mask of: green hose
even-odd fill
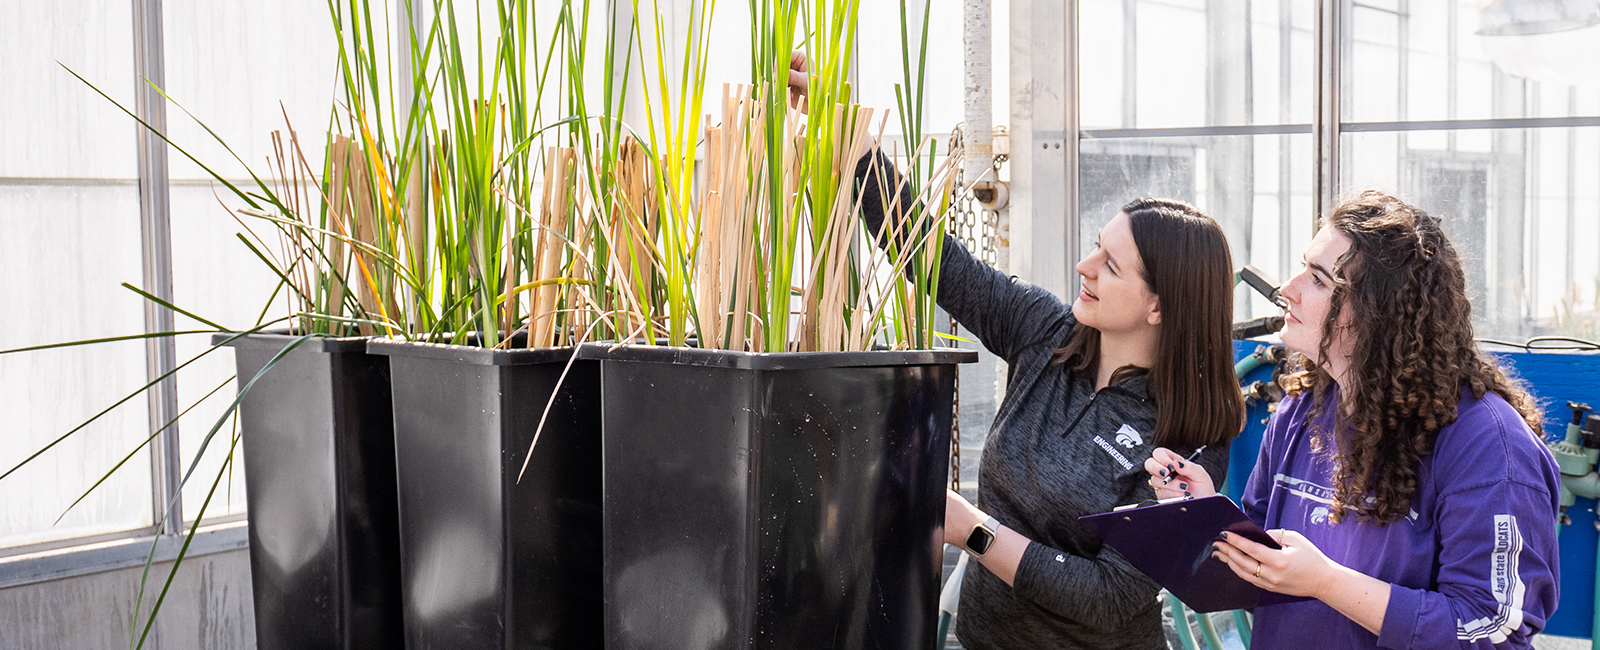
[[[1186,608],[1176,597],[1168,592],[1167,599],[1174,623],[1174,627],[1182,650],[1199,650],[1189,625]]]
[[[1266,346],[1258,346],[1255,352],[1246,356],[1238,361],[1235,366],[1235,376],[1241,378],[1260,367],[1264,362],[1262,358]]]
[[[1235,627],[1238,632],[1244,648],[1248,650],[1251,644],[1251,634],[1253,623],[1248,613],[1243,610],[1233,610],[1232,613],[1235,623]]]
[[[1223,645],[1215,630],[1213,623],[1209,614],[1196,612],[1196,620],[1202,636],[1207,646],[1213,650],[1223,650]]]
[[[1600,598],[1596,598],[1592,615],[1591,646],[1592,650],[1600,650]],[[1597,555],[1596,584],[1600,584],[1600,544],[1597,544]],[[1559,532],[1559,524],[1557,527]],[[1600,593],[1599,589],[1596,593]]]

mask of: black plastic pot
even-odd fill
[[[402,623],[394,452],[388,359],[365,353],[366,339],[311,339],[300,344],[255,382],[242,401],[239,412],[247,486],[250,553],[257,647],[264,650],[399,648]],[[297,337],[259,333],[232,341],[241,388]]]
[[[757,354],[689,349],[590,345],[583,354],[601,361],[605,440],[605,628],[609,650],[807,648],[928,650],[935,647],[945,489],[956,365],[977,360],[971,351]]]
[[[601,442],[598,363],[579,359],[571,366],[520,481],[518,477],[551,394],[573,354],[571,349],[509,350],[373,339],[367,349],[391,360],[400,508],[405,644],[409,650],[531,648],[573,650],[603,647],[601,584]]]

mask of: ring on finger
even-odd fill
[[[1258,565],[1254,572],[1254,577],[1259,579],[1261,576],[1261,564]]]

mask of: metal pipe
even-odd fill
[[[137,126],[137,156],[144,290],[170,303],[173,297],[169,181],[166,143],[150,131],[166,132],[165,102],[157,88],[165,88],[162,0],[132,0],[136,114],[150,127]],[[173,423],[151,441],[152,493],[153,518],[162,534],[176,534],[182,531],[183,512],[180,491],[181,456],[178,424]],[[170,376],[153,386],[147,393],[150,432],[155,433],[178,415],[176,376]],[[175,369],[175,340],[169,337],[146,339],[147,380],[153,381]],[[174,317],[171,311],[148,300],[144,302],[144,325],[147,333],[174,331]]]
[[[1344,0],[1319,0],[1317,63],[1318,69],[1318,83],[1316,97],[1317,108],[1313,122],[1313,132],[1318,154],[1314,159],[1315,179],[1313,230],[1324,209],[1330,209],[1337,194],[1340,176],[1339,163],[1341,104],[1341,25]]]

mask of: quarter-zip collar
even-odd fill
[[[1112,396],[1144,402],[1149,401],[1147,377],[1149,373],[1144,373],[1108,386],[1093,393],[1087,403],[1081,408],[1061,435],[1064,438],[1074,431],[1083,418],[1103,396]],[[1075,377],[1072,383],[1074,388],[1070,389],[1076,391],[1077,381],[1088,381],[1091,387],[1093,382],[1087,378]]]

